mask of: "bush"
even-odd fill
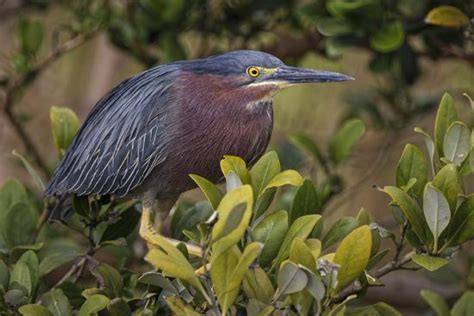
[[[369,288],[382,285],[380,278],[393,271],[406,269],[435,271],[448,264],[465,242],[474,237],[474,193],[464,191],[463,183],[474,170],[473,129],[459,120],[451,96],[445,93],[439,105],[433,136],[420,129],[414,129],[425,139],[427,156],[414,144],[406,144],[396,171],[396,185],[378,189],[390,198],[390,205],[401,232],[399,236],[375,222],[369,212],[363,209],[355,217],[342,217],[325,229],[321,205],[327,196],[326,186],[314,183],[293,170],[282,170],[276,152],[266,153],[250,170],[239,157],[227,156],[221,161],[221,168],[226,180],[225,192],[209,181],[196,175],[191,175],[207,199],[192,205],[180,204],[172,215],[169,233],[175,238],[201,245],[202,257],[189,256],[184,243],[175,247],[164,238],[146,254],[145,259],[153,268],[139,264],[143,251],[138,248],[136,228],[140,215],[134,202],[117,202],[106,197],[75,198],[73,205],[75,214],[64,224],[45,225],[44,204],[18,181],[9,179],[0,190],[0,294],[0,312],[4,315],[91,315],[149,315],[173,313],[179,315],[218,315],[246,313],[250,315],[292,314],[351,315],[401,315],[396,309],[382,302],[367,306],[351,304]],[[293,137],[294,141],[333,168],[347,157],[351,148],[363,133],[363,125],[356,121],[345,124],[329,144],[329,154],[323,155],[307,137]],[[53,108],[51,117],[55,140],[71,140],[65,133],[73,131],[61,127],[61,123],[75,124],[74,113],[67,109]],[[449,315],[449,306],[438,294],[423,290],[421,294],[438,315]],[[464,315],[470,308],[473,293],[468,291],[456,303],[451,311],[453,315]],[[43,182],[29,164],[21,158],[40,188]],[[348,130],[359,131],[357,138],[342,137]],[[56,141],[60,155],[69,143]],[[394,243],[392,249],[382,247],[384,238]]]

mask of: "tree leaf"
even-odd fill
[[[16,264],[21,263],[23,263],[28,267],[30,280],[31,282],[31,293],[33,293],[38,285],[39,279],[39,264],[38,259],[34,251],[30,250],[29,250],[22,254],[22,256],[17,260]],[[13,274],[12,277],[13,279]]]
[[[447,227],[450,221],[451,215],[448,202],[441,192],[436,188],[429,183],[428,183],[425,188],[423,199],[423,210],[426,221],[433,235],[435,243],[434,250],[436,253],[438,246],[438,239],[441,234]]]
[[[122,237],[125,238],[129,236],[136,228],[139,221],[141,215],[136,204],[134,204],[121,212],[117,221],[107,226],[101,238],[101,241],[114,240]]]
[[[52,106],[50,109],[50,118],[53,137],[57,148],[62,157],[69,146],[77,132],[80,126],[79,120],[75,113],[69,108]]]
[[[315,162],[319,163],[321,167],[324,167],[326,163],[326,160],[318,146],[308,137],[306,135],[300,134],[294,134],[289,137],[290,142],[294,144],[296,146],[305,151],[310,155],[311,155]]]
[[[295,220],[295,221],[290,227],[281,245],[281,247],[274,261],[277,264],[279,264],[289,256],[290,248],[292,243],[295,238],[299,238],[306,239],[311,233],[314,227],[321,217],[320,215],[305,215]]]
[[[266,304],[270,304],[275,290],[274,289],[271,280],[263,269],[259,267],[250,267],[246,274],[245,278],[243,281],[243,290],[249,299],[256,299]]]
[[[469,19],[467,15],[457,8],[453,6],[445,5],[441,5],[443,6],[438,6],[434,8],[429,11],[425,18],[425,23],[430,24],[441,26],[450,27],[461,27],[469,23]]]
[[[190,307],[185,304],[182,300],[175,296],[172,296],[165,298],[167,304],[173,313],[173,315],[188,316],[199,316],[202,315],[195,311]]]
[[[434,135],[435,143],[437,151],[439,157],[443,157],[443,144],[446,133],[449,127],[453,122],[457,120],[457,113],[454,104],[454,102],[450,94],[445,93],[442,98],[438,108],[437,115],[435,120]]]
[[[267,185],[263,190],[261,194],[270,189],[273,188],[281,187],[285,185],[300,186],[303,184],[303,179],[299,173],[297,171],[293,170],[285,170],[276,175]]]
[[[105,263],[101,263],[94,268],[90,271],[97,279],[107,295],[110,298],[120,297],[122,293],[122,289],[123,287],[120,273],[116,269],[109,265]]]
[[[299,187],[297,191],[293,200],[292,206],[290,210],[290,224],[294,222],[297,218],[306,215],[315,214],[320,212],[321,203],[318,196],[317,192],[311,180],[304,180],[303,185]]]
[[[365,132],[365,126],[363,122],[359,119],[349,119],[339,128],[335,134],[331,139],[329,145],[329,153],[332,161],[337,165],[346,159],[349,155],[354,145],[358,142]]]
[[[261,195],[272,179],[280,173],[281,169],[280,162],[277,153],[274,151],[270,151],[261,157],[255,164],[252,168],[250,172],[251,182],[254,189],[254,194],[256,197]]]
[[[67,263],[72,261],[80,256],[84,254],[85,250],[81,249],[79,245],[71,240],[65,239],[58,239],[49,242],[41,251],[40,254],[42,259],[40,263],[39,267],[40,277]]]
[[[452,310],[451,311],[451,316],[466,316],[471,314],[474,309],[474,291],[469,290],[463,293],[463,294],[457,301],[454,305]]]
[[[280,210],[267,216],[252,229],[253,238],[264,245],[263,249],[260,256],[259,261],[262,266],[268,266],[277,255],[283,240],[288,230],[288,216],[286,211]]]
[[[315,272],[316,268],[316,260],[313,255],[311,249],[306,245],[305,241],[301,238],[295,238],[291,245],[289,257],[290,261],[294,262],[294,263],[302,265],[309,269],[310,271]]]
[[[355,10],[359,10],[373,4],[377,2],[373,0],[353,0],[349,1],[345,0],[328,0],[326,4],[327,10],[334,16],[338,17],[342,17],[351,12]]]
[[[28,19],[24,17],[21,17],[18,19],[16,33],[17,39],[20,45],[21,52],[26,55],[30,58],[34,57],[38,52],[41,46],[43,38],[43,28],[42,24],[38,21]]]
[[[221,253],[235,245],[243,236],[248,226],[252,214],[253,198],[252,188],[248,185],[244,185],[227,193],[222,200],[217,209],[218,215],[218,219],[212,230],[212,237],[211,242],[213,245],[213,252],[212,256],[213,260],[218,257]]]
[[[407,194],[407,193],[396,187],[385,186],[382,191],[388,194],[392,199],[400,208],[405,216],[408,220],[414,231],[420,240],[425,242],[429,244],[431,241],[431,236],[427,234],[429,234],[428,228],[425,223],[423,212],[416,201]]]
[[[178,207],[173,214],[171,221],[170,227],[171,235],[174,238],[180,239],[184,236],[183,231],[186,230],[190,230],[196,227],[200,223],[207,221],[213,213],[213,208],[209,202],[205,201],[201,201],[190,207]]]
[[[342,217],[335,222],[331,227],[323,239],[322,242],[323,249],[327,249],[342,239],[346,236],[357,227],[359,226],[358,220],[352,217]]]
[[[72,316],[72,308],[70,303],[68,299],[61,289],[54,289],[42,295],[42,303],[56,316]]]
[[[121,298],[117,297],[109,301],[107,305],[107,309],[110,315],[111,316],[125,316],[132,315],[130,308],[123,298]]]
[[[441,191],[447,200],[450,207],[452,213],[456,208],[458,197],[458,195],[461,190],[460,185],[460,181],[456,166],[452,164],[448,164],[441,169],[435,176],[432,181],[432,185]]]
[[[10,278],[10,275],[9,270],[6,264],[0,258],[0,292],[2,291],[2,287],[5,292],[7,290]]]
[[[416,132],[423,135],[425,143],[428,153],[430,159],[430,163],[433,176],[435,174],[434,161],[435,145],[433,140],[432,140],[431,136],[422,129],[418,127],[417,127],[413,130]]]
[[[444,155],[448,160],[456,165],[461,165],[464,160],[468,157],[470,149],[470,139],[471,133],[469,128],[462,122],[457,121],[452,123],[446,132],[443,144]]]
[[[164,250],[155,249],[151,249],[145,258],[149,262],[158,269],[163,271],[167,275],[187,281],[189,283],[198,290],[208,299],[207,295],[201,283],[195,273],[193,267],[180,251],[165,239],[158,235],[154,235],[159,242],[159,246]]]
[[[420,294],[425,301],[431,308],[435,312],[437,316],[449,316],[450,314],[450,310],[448,305],[444,298],[438,294],[429,290],[424,289],[426,290],[421,290]]]
[[[409,183],[412,178],[416,179],[416,183],[412,187],[413,191],[417,196],[421,197],[428,178],[428,168],[425,157],[420,149],[416,146],[408,143],[405,147],[397,167],[396,181],[397,187],[401,188]]]
[[[45,186],[43,180],[32,165],[20,154],[13,150],[12,155],[16,157],[21,161],[23,165],[30,175],[39,189],[40,189],[42,193],[45,189]]]
[[[463,201],[456,211],[454,215],[453,219],[448,227],[449,234],[449,238],[448,244],[451,246],[457,245],[461,245],[468,240],[474,238],[474,194],[471,194]]]
[[[24,305],[19,308],[19,312],[24,316],[54,316],[52,312],[45,307],[40,305],[34,304],[26,304],[28,305]]]
[[[352,282],[363,272],[367,265],[370,257],[372,242],[372,237],[370,229],[367,225],[360,226],[354,230],[342,240],[336,251],[334,259],[334,263],[340,265],[340,269],[337,278],[338,282],[337,291],[344,289],[348,285]]]
[[[31,237],[35,229],[38,215],[34,209],[28,204],[24,202],[18,202],[11,206],[4,219],[3,227],[4,231],[4,238],[5,242],[10,249],[18,246],[30,244],[31,242]],[[17,228],[21,227],[21,229]]]
[[[95,294],[90,296],[89,296],[82,306],[81,307],[77,315],[78,316],[87,316],[94,315],[100,311],[104,310],[109,302],[110,300],[109,298],[103,295],[99,294]]]
[[[177,290],[169,280],[159,273],[152,271],[148,271],[150,272],[145,272],[138,280],[138,282],[158,287],[175,294],[180,294]]]
[[[229,249],[216,259],[211,266],[211,276],[218,300],[223,312],[226,313],[237,297],[239,292],[240,286],[249,266],[257,257],[261,251],[263,244],[255,242],[246,246],[242,255],[236,247]]]
[[[299,268],[296,264],[288,260],[282,262],[280,269],[279,269],[277,281],[278,287],[275,294],[275,297],[278,298],[282,295],[286,295],[298,292],[304,289],[308,282],[308,278],[305,272]]]
[[[448,264],[449,262],[447,259],[439,257],[435,257],[427,255],[421,254],[413,254],[412,257],[413,262],[431,272],[435,271]]]
[[[16,289],[23,291],[27,295],[32,295],[32,283],[31,276],[28,265],[23,262],[17,262],[14,267],[11,274],[10,279],[9,290]]]
[[[221,161],[220,164],[223,175],[227,178],[227,176],[231,170],[232,171],[238,175],[243,184],[249,184],[250,182],[250,176],[248,171],[246,165],[245,161],[239,157],[235,156],[226,155]]]
[[[218,206],[221,200],[222,200],[223,194],[217,187],[217,186],[208,180],[202,177],[197,175],[191,174],[190,176],[192,179],[199,187],[213,208],[215,210]]]
[[[402,23],[399,21],[396,21],[386,24],[378,31],[370,37],[370,44],[372,48],[378,52],[385,53],[391,52],[396,50],[401,47],[403,43],[405,38],[405,34]]]

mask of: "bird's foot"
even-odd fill
[[[175,246],[179,244],[184,244],[188,251],[188,253],[194,256],[202,257],[202,250],[200,246],[188,243],[178,240],[163,236],[157,232],[157,230],[153,227],[151,219],[151,208],[143,207],[140,228],[139,235],[146,241],[149,248],[160,247],[160,242],[164,239],[168,242]]]

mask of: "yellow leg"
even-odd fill
[[[142,212],[139,235],[146,241],[149,247],[157,247],[158,245],[156,235],[160,236],[175,246],[183,242],[186,246],[189,254],[201,257],[202,255],[202,251],[201,247],[163,236],[162,237],[154,227],[159,227],[159,216],[155,216],[154,224],[155,223],[153,227],[152,214],[152,206],[145,203],[142,208]]]

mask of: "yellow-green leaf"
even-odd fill
[[[78,130],[80,126],[79,120],[75,113],[69,108],[52,106],[50,109],[50,118],[53,137],[57,148],[61,156],[63,155],[72,141]]]
[[[252,184],[254,191],[255,196],[259,196],[263,194],[264,190],[273,178],[280,173],[281,169],[280,164],[277,153],[274,151],[270,151],[261,157],[255,164],[250,171],[250,175]]]
[[[449,27],[460,27],[468,24],[469,20],[468,16],[459,9],[453,6],[446,5],[442,5],[434,8],[429,11],[425,18],[425,23],[430,24]]]
[[[208,180],[198,175],[191,174],[190,176],[193,180],[199,187],[210,203],[215,210],[218,206],[223,196],[223,194],[216,185],[211,182]]]
[[[221,170],[223,174],[226,178],[231,171],[235,173],[240,179],[243,184],[250,184],[250,178],[249,173],[247,169],[245,161],[241,158],[236,156],[227,155],[220,161]]]
[[[336,165],[340,163],[346,159],[350,153],[354,145],[358,142],[365,132],[365,124],[359,119],[350,119],[343,124],[338,130],[330,141],[329,150],[330,156],[332,160]]]
[[[280,210],[267,216],[255,226],[252,230],[254,240],[263,243],[264,247],[260,256],[259,260],[260,266],[267,266],[276,256],[281,246],[281,244],[288,230],[288,215],[286,211]]]
[[[454,102],[450,94],[445,93],[442,98],[439,105],[435,121],[434,134],[435,143],[437,151],[439,157],[443,157],[443,146],[444,138],[449,127],[453,122],[457,120],[457,114]]]
[[[197,312],[190,307],[185,304],[182,300],[175,296],[170,296],[165,298],[167,304],[173,313],[173,315],[186,316],[200,316],[201,314]]]
[[[95,294],[88,297],[81,307],[77,315],[78,316],[89,316],[94,315],[98,312],[106,308],[107,305],[110,300],[109,298],[104,295],[100,294]]]
[[[247,272],[245,278],[243,282],[243,289],[247,296],[251,299],[253,298],[266,304],[270,304],[275,290],[274,289],[271,280],[263,269],[259,267],[251,267]]]
[[[371,251],[372,241],[370,228],[366,225],[364,225],[354,230],[342,240],[337,249],[334,259],[334,263],[339,264],[340,268],[337,279],[338,281],[337,290],[340,290],[344,288],[356,279],[365,269],[368,263]]]
[[[213,248],[212,261],[223,252],[235,245],[243,236],[249,224],[252,213],[253,199],[253,194],[251,186],[247,185],[243,185],[227,193],[221,201],[217,209],[218,215],[218,219],[212,230],[212,238]]]
[[[301,238],[295,238],[292,243],[290,250],[289,259],[296,264],[300,264],[312,271],[315,272],[316,266],[316,260],[313,255],[310,248],[306,245],[305,241]]]
[[[449,262],[447,259],[439,257],[435,257],[422,254],[416,254],[412,255],[412,257],[413,262],[414,262],[420,266],[431,272],[435,271],[448,264]]]
[[[24,305],[19,308],[19,312],[24,316],[54,316],[52,312],[45,307],[40,305],[34,304],[26,304],[28,305]]]
[[[413,192],[418,196],[421,197],[425,185],[427,181],[428,175],[428,166],[424,155],[420,149],[416,146],[408,143],[405,147],[397,167],[396,180],[397,187],[401,188],[407,185],[412,178],[416,179],[416,183],[412,187]]]
[[[446,198],[449,204],[452,213],[456,208],[459,193],[461,189],[460,186],[460,181],[456,166],[452,164],[448,164],[441,169],[435,176],[432,181],[432,185],[441,191]]]
[[[448,305],[444,298],[438,294],[429,290],[421,290],[420,294],[421,296],[436,314],[438,316],[449,316],[450,314],[450,310]]]
[[[278,174],[273,178],[270,181],[260,194],[262,194],[267,190],[271,188],[275,188],[284,186],[285,185],[290,185],[298,187],[302,185],[303,183],[303,179],[302,177],[297,171],[293,170],[286,170]]]

